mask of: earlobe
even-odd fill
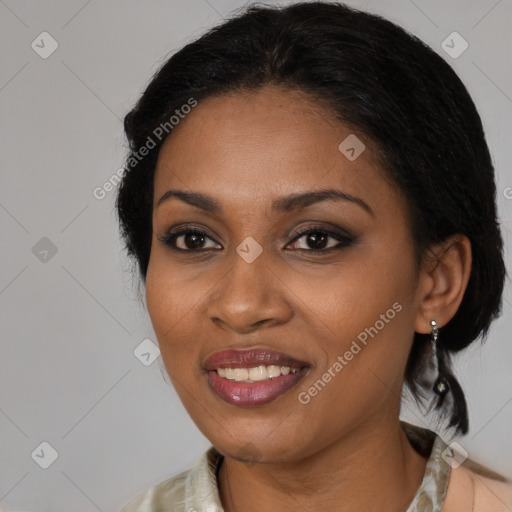
[[[426,292],[421,296],[415,324],[415,331],[419,333],[429,333],[431,329],[430,321],[435,320],[440,327],[446,325],[456,313],[461,303],[470,277],[472,260],[471,251],[471,244],[467,236],[460,234],[454,234],[430,250],[433,256],[422,272],[419,281],[425,283]]]

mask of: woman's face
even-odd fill
[[[175,128],[161,149],[155,176],[152,247],[146,282],[147,306],[166,368],[182,402],[196,425],[221,453],[242,460],[247,457],[262,461],[297,460],[315,453],[349,434],[354,428],[382,428],[384,422],[397,420],[404,371],[418,316],[418,287],[406,202],[398,190],[383,179],[374,148],[364,134],[354,132],[311,103],[304,95],[268,86],[255,92],[211,98],[201,101]],[[301,195],[323,190],[337,191],[328,196],[300,200]],[[159,203],[160,198],[171,189],[195,196],[171,196]],[[247,349],[255,349],[252,359],[243,359]],[[181,234],[165,243],[169,231]],[[202,233],[182,234],[191,228]],[[289,356],[291,362],[269,351]],[[220,352],[217,361],[207,359]],[[311,227],[310,234],[298,234]]]

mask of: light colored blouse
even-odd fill
[[[464,465],[449,464],[449,448],[440,436],[429,430],[401,421],[402,426],[414,448],[421,454],[428,458],[422,482],[414,498],[405,512],[499,512],[512,510],[512,487],[490,477],[482,466],[470,461],[468,470]],[[223,512],[217,485],[217,476],[223,457],[212,445],[203,454],[192,468],[155,485],[131,499],[119,512]],[[480,468],[485,472],[475,473]]]

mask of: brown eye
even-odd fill
[[[215,244],[215,242],[202,231],[195,229],[184,229],[174,233],[170,233],[159,239],[162,242],[173,249],[184,251],[190,251],[190,252],[215,248],[215,246],[205,246],[205,242],[209,240]]]
[[[326,252],[332,249],[339,249],[348,246],[353,242],[353,238],[342,234],[319,228],[308,228],[300,233],[294,240],[294,246],[293,248],[310,252]],[[303,246],[297,246],[298,241],[304,239]]]

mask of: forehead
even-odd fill
[[[258,90],[213,97],[203,100],[176,126],[161,148],[155,175],[155,200],[169,188],[204,192],[226,201],[236,198],[242,202],[264,200],[268,197],[336,186],[349,194],[363,196],[371,203],[396,194],[383,177],[374,144],[368,138],[337,120],[330,111],[317,104],[303,93],[275,87],[266,87]],[[349,159],[345,151],[347,139],[358,152],[365,148],[356,159]]]

